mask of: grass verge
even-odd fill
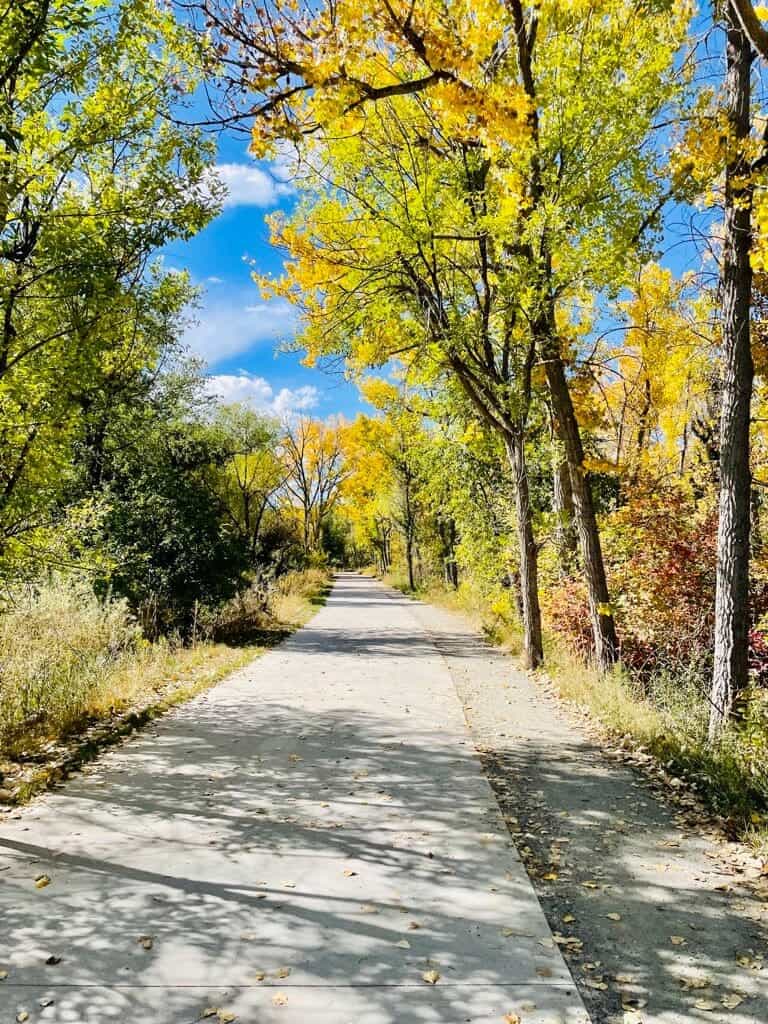
[[[164,641],[150,644],[143,640],[121,603],[98,603],[89,590],[77,584],[57,582],[22,599],[0,619],[0,804],[18,805],[58,783],[109,747],[174,707],[198,695],[278,643],[309,620],[326,597],[331,585],[326,573],[314,570],[287,576],[277,586],[269,611],[255,611],[246,600],[247,621],[239,632],[240,642],[204,642],[186,647]],[[236,611],[229,609],[227,623],[232,625]]]

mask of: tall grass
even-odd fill
[[[286,576],[272,589],[267,607],[261,594],[244,594],[241,601],[208,618],[209,638],[190,647],[166,638],[149,643],[123,600],[99,600],[86,582],[62,578],[13,594],[0,616],[0,760],[28,759],[93,722],[156,703],[177,703],[230,672],[307,620],[327,587],[327,576],[318,569]],[[217,631],[225,642],[216,642]],[[201,632],[206,618],[201,614]]]

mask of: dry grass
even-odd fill
[[[99,601],[86,584],[61,580],[18,594],[0,618],[0,798],[16,803],[48,783],[48,769],[53,762],[81,761],[94,745],[103,746],[173,706],[195,696],[247,662],[309,619],[327,591],[327,577],[316,571],[293,574],[281,581],[271,610],[261,616],[270,626],[261,630],[259,643],[250,635],[248,644],[203,642],[188,648],[165,640],[146,642],[122,601]]]
[[[278,620],[296,629],[304,624],[324,601],[330,588],[328,575],[324,570],[313,568],[287,574],[279,579],[270,602],[273,613]]]

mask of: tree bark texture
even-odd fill
[[[717,738],[728,718],[735,697],[748,683],[750,500],[750,410],[754,376],[750,339],[751,272],[750,259],[751,229],[751,195],[747,159],[736,150],[726,168],[725,217],[721,275],[723,345],[723,386],[720,425],[720,480],[716,586],[715,639],[709,731],[711,741]],[[750,72],[753,50],[730,4],[727,13],[725,108],[733,138],[746,139],[750,130]]]

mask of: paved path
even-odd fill
[[[485,644],[460,616],[415,601],[413,611],[444,656],[463,704],[473,739],[484,755],[486,766],[553,928],[573,940],[563,947],[594,1024],[768,1024],[768,905],[757,893],[768,894],[745,847],[726,842],[696,814],[686,813],[687,789],[679,789],[678,805],[669,803],[669,788],[655,790],[647,775],[624,763],[625,753],[595,742],[537,682],[515,668],[511,658]]]
[[[343,574],[325,608],[286,643],[101,759],[93,769],[0,825],[0,967],[9,974],[0,984],[0,1024],[16,1019],[74,1024],[190,1024],[215,1008],[245,1024],[449,1024],[522,1019],[523,1024],[584,1024],[584,1010],[478,763],[448,669],[406,599],[393,599],[379,584]],[[52,880],[42,889],[34,884],[41,874]]]

